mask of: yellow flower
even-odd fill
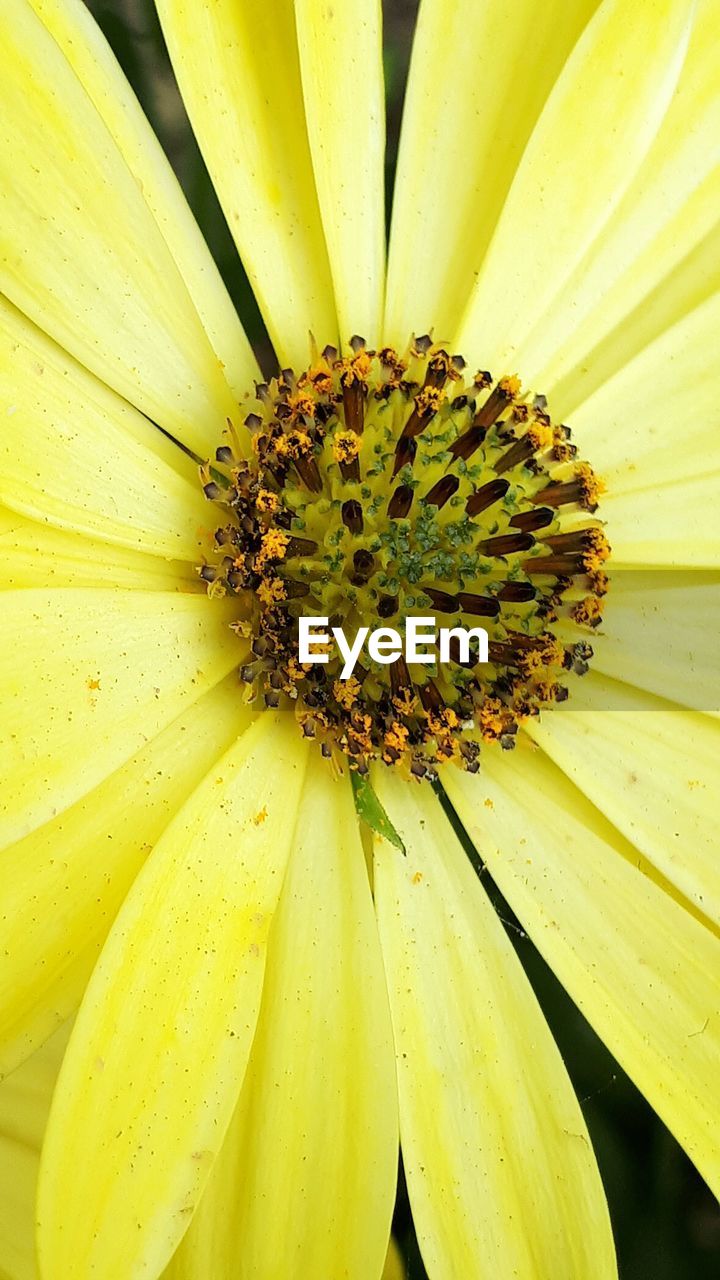
[[[381,35],[377,0],[157,0],[161,21],[187,108],[283,371],[267,385],[172,174],[111,54],[80,0],[4,0],[0,92],[0,525],[4,542],[0,834],[0,1071],[28,1072],[45,1099],[63,1043],[40,1048],[77,1009],[44,1136],[38,1191],[38,1256],[42,1280],[380,1278],[388,1249],[400,1136],[416,1232],[430,1278],[505,1276],[603,1280],[616,1274],[607,1209],[582,1113],[538,1003],[457,835],[461,828],[561,983],[712,1185],[717,1186],[718,925],[716,656],[720,381],[711,360],[720,322],[717,0],[423,1],[415,38],[385,271]],[[287,622],[317,588],[327,605],[372,620],[428,607],[490,618],[494,676],[420,683],[364,672],[357,700],[316,691],[287,638]],[[36,1170],[19,1154],[17,1196],[0,1209],[12,1277],[33,1274],[28,1205]],[[560,706],[559,671],[570,665],[568,706]],[[32,1113],[35,1145],[44,1126],[43,1100]],[[262,573],[251,565],[262,532]]]

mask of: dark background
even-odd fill
[[[581,1103],[597,1154],[613,1221],[622,1280],[710,1280],[720,1274],[720,1211],[688,1159],[569,1000],[483,872],[483,879],[505,922],[559,1044]],[[270,368],[271,354],[265,330],[192,134],[173,76],[151,0],[87,0],[115,51],[169,157],[213,253],[250,338],[265,368]],[[403,95],[417,4],[416,0],[385,0],[385,60],[389,140],[387,162],[388,191],[392,189]],[[394,1227],[408,1266],[408,1280],[425,1280],[401,1180]]]

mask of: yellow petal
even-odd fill
[[[26,0],[4,0],[0,22],[4,68],[0,85],[0,206],[3,230],[0,239],[0,289],[28,316],[110,386],[191,447],[204,454],[214,447],[227,416],[236,411],[233,398],[175,261],[136,180],[101,116],[59,47]]]
[[[382,1276],[382,1280],[406,1280],[406,1273],[400,1250],[394,1238],[395,1237],[391,1237]]]
[[[215,352],[223,366],[228,383],[238,398],[250,391],[259,374],[257,363],[221,278],[168,161],[97,23],[81,0],[30,0],[34,9],[56,41],[108,129],[137,182],[181,274]]]
[[[71,1022],[67,1021],[55,1029],[54,1034],[19,1067],[0,1082],[0,1134],[39,1154],[43,1142],[52,1095],[71,1029]]]
[[[472,361],[500,371],[514,370],[517,350],[614,213],[649,150],[670,102],[685,56],[693,13],[686,0],[636,0],[630,7],[625,0],[606,0],[586,27],[551,92],[520,163],[461,326],[457,345]]]
[[[487,750],[483,775],[474,779],[456,770],[445,770],[444,786],[495,882],[574,1001],[716,1191],[720,1188],[717,1069],[720,1046],[720,939],[635,866],[637,852],[541,752],[518,748],[508,761]]]
[[[158,432],[145,418],[85,370],[8,303],[0,300],[0,413],[4,422],[0,442],[0,497],[6,505],[36,519],[155,555],[199,562],[201,542],[198,531],[212,525],[212,509],[202,493],[196,469],[180,450]]]
[[[603,298],[603,307],[598,309],[598,331],[602,330],[601,311],[605,306],[619,318],[607,325],[607,331],[590,351],[583,349],[579,364],[555,381],[556,373],[538,375],[537,385],[543,385],[550,394],[555,420],[571,417],[580,405],[627,363],[720,289],[720,223],[716,220],[720,196],[720,166],[711,179],[707,179],[689,199],[681,214],[668,225],[658,240],[671,242],[680,250],[693,244],[692,226],[696,220],[713,223],[710,232],[699,240],[664,277],[658,278],[657,263],[663,256],[660,244],[654,241],[647,255],[640,255],[631,269]],[[638,289],[642,300],[633,308],[633,281],[640,275]]]
[[[427,1271],[438,1280],[460,1277],[545,1276],[606,1280],[615,1274],[613,1247],[606,1204],[584,1121],[558,1051],[513,948],[430,787],[415,787],[382,769],[374,779],[381,800],[406,847],[406,855],[379,837],[376,841],[374,871],[376,905],[389,986],[399,1074],[401,1143],[415,1225]]]
[[[0,1276],[5,1280],[37,1280],[35,1240],[35,1200],[39,1153],[54,1085],[70,1027],[62,1027],[51,1040],[8,1079],[0,1082]]]
[[[292,717],[267,713],[259,718],[214,768],[162,836],[120,912],[97,965],[74,1028],[55,1095],[43,1152],[38,1203],[39,1250],[44,1280],[84,1280],[92,1274],[111,1280],[161,1272],[188,1225],[232,1117],[255,1028],[262,989],[268,932],[282,884],[304,775],[307,747]]]
[[[720,332],[720,293],[716,293],[632,359],[576,410],[572,420],[573,435],[582,456],[589,457],[607,485],[608,496],[675,483],[720,470],[720,370],[709,356]]]
[[[717,499],[720,483],[720,468],[687,480],[625,493],[609,492],[603,496],[601,515],[612,550],[612,564],[615,569],[654,567],[676,567],[682,569],[716,569],[720,567],[720,510]]]
[[[204,592],[204,588],[190,564],[162,559],[91,539],[30,520],[0,505],[0,589],[35,587],[114,587],[156,591]]]
[[[720,98],[716,90],[720,73],[716,0],[698,0],[686,59],[672,101],[646,158],[611,220],[517,355],[518,365],[532,383],[555,396],[555,383],[571,376],[581,392],[584,384],[597,378],[590,353],[638,307],[645,311],[647,297],[660,283],[667,294],[667,278],[717,225],[720,178],[718,139],[720,135]],[[667,324],[680,317],[689,300],[681,289],[671,303],[680,311]],[[626,348],[617,350],[621,363],[627,358],[627,343],[633,343],[633,324],[627,326]],[[568,384],[560,393],[561,414],[567,413]]]
[[[242,704],[235,674],[199,700],[120,769],[62,814],[0,853],[0,917],[3,934],[3,961],[0,970],[0,1076],[12,1069],[77,1008],[98,955],[116,915],[141,866],[167,824],[249,720],[251,711]]]
[[[649,861],[703,912],[720,924],[720,846],[716,819],[717,797],[720,790],[720,726],[708,718],[678,709],[665,701],[613,681],[592,670],[583,680],[574,682],[568,707],[527,722],[528,733]]]
[[[1,1251],[0,1276],[4,1280],[38,1280],[34,1233],[34,1208],[39,1157],[36,1152],[0,1132],[0,1247]]]
[[[4,592],[2,602],[3,662],[0,674],[0,745],[5,777],[0,804],[0,844],[17,839],[60,812],[99,783],[234,667],[243,649],[228,627],[232,611],[218,602],[202,597],[138,591],[65,589]]]
[[[386,313],[386,339],[403,348],[412,332],[425,333],[432,325],[437,339],[455,337],[459,322],[522,153],[553,83],[599,0],[574,0],[572,4],[550,5],[543,0],[512,0],[503,4],[478,4],[476,0],[422,0],[413,45],[393,202]]]
[[[157,6],[174,69],[198,141],[280,361],[303,369],[309,358],[308,334],[311,330],[321,345],[337,340],[337,324],[332,283],[308,143],[292,0],[163,0]]]
[[[717,637],[720,632],[720,579],[717,574],[691,571],[662,572],[656,570],[645,572],[630,569],[612,574],[610,590],[604,602],[602,629],[592,635],[593,669],[633,686],[652,692],[675,703],[709,713],[720,713],[720,676],[717,659]]]
[[[384,288],[385,252],[384,176],[385,122],[382,53],[382,21],[380,0],[365,0],[352,4],[335,4],[328,0],[296,0],[295,8],[305,110],[316,186],[333,281],[340,336],[344,343],[354,334],[362,335],[373,345],[380,344]]]
[[[246,1079],[234,1118],[197,1215],[170,1268],[172,1280],[203,1280],[207,1277],[268,1280],[281,1276],[346,1277],[350,1280],[379,1280],[385,1258],[395,1195],[398,1144],[395,1066],[386,987],[366,869],[348,780],[336,781],[319,759],[310,765],[285,884],[271,932],[261,1010]]]

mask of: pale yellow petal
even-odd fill
[[[390,995],[398,1063],[402,1149],[414,1221],[426,1268],[434,1280],[511,1276],[606,1280],[615,1274],[612,1238],[603,1191],[583,1117],[552,1036],[507,936],[430,787],[415,787],[381,768],[374,777],[380,799],[405,846],[406,853],[377,837],[374,864],[375,897]]]
[[[204,588],[192,566],[183,562],[169,561],[105,543],[28,519],[0,505],[0,589],[43,587],[114,587],[158,591],[204,592]]]
[[[63,1027],[49,1042],[8,1079],[0,1082],[0,1277],[4,1280],[38,1280],[35,1244],[35,1201],[39,1154],[54,1085],[70,1027]]]
[[[333,281],[340,337],[344,344],[354,334],[361,334],[374,347],[380,344],[384,290],[385,256],[384,169],[385,135],[384,85],[382,57],[382,20],[380,0],[357,0],[352,4],[338,4],[331,0],[294,0],[305,110],[316,186]]]
[[[0,299],[0,498],[7,506],[37,520],[155,555],[198,563],[209,536],[200,532],[213,526],[212,508],[203,495],[196,467],[144,417],[95,378],[9,304]]]
[[[667,293],[667,278],[717,225],[720,194],[720,98],[717,89],[720,67],[717,0],[699,0],[686,58],[672,102],[646,158],[611,220],[516,356],[526,378],[555,397],[555,384],[572,373],[582,393],[586,366],[590,380],[596,377],[591,354],[613,329],[638,309],[661,281]],[[561,391],[562,414],[566,413],[567,388]],[[683,294],[679,292],[673,303],[682,307]]]
[[[607,486],[609,496],[664,485],[720,471],[720,370],[711,355],[720,333],[720,291],[709,298],[631,360],[577,409],[572,418],[572,432],[582,456],[589,458]]]
[[[38,1280],[35,1240],[34,1210],[39,1162],[39,1152],[0,1132],[0,1280]]]
[[[406,1280],[406,1272],[399,1247],[394,1237],[391,1237],[382,1276],[382,1280]]]
[[[120,769],[59,816],[0,853],[0,919],[4,943],[0,963],[0,1076],[12,1069],[77,1008],[105,938],[138,871],[169,821],[250,719],[250,709],[242,704],[235,674],[199,700]]]
[[[38,1203],[39,1250],[44,1280],[85,1280],[92,1275],[121,1280],[133,1275],[158,1275],[187,1229],[231,1118],[247,1062],[260,1003],[269,928],[282,885],[304,775],[307,747],[292,717],[268,712],[262,715],[218,763],[164,833],[128,896],[106,943],[77,1018],[54,1099],[43,1152]]]
[[[273,1280],[277,1277],[345,1277],[349,1280],[379,1280],[386,1252],[395,1193],[398,1145],[395,1065],[386,987],[363,853],[348,779],[335,780],[320,758],[310,765],[285,884],[270,936],[261,1010],[246,1079],[234,1118],[195,1219],[168,1271],[173,1280],[225,1280]]]
[[[520,162],[460,328],[457,345],[471,361],[500,372],[515,369],[517,351],[612,216],[646,156],[671,100],[686,52],[694,7],[685,0],[605,0],[585,29],[554,86]]]
[[[717,501],[720,488],[720,468],[712,468],[712,458],[707,473],[686,480],[624,493],[609,492],[603,495],[601,515],[612,550],[612,564],[615,569],[670,568],[702,570],[720,568],[720,506]]]
[[[654,242],[649,252],[649,263],[642,254],[633,268],[605,296],[603,302],[620,318],[607,326],[607,332],[590,351],[583,348],[580,362],[557,381],[539,375],[538,385],[544,385],[550,392],[553,413],[556,419],[570,419],[579,406],[628,362],[720,289],[720,222],[716,221],[720,194],[715,182],[720,182],[720,176],[713,182],[708,179],[690,199],[682,217],[676,218],[662,234],[662,239],[672,240],[678,247],[680,262],[659,280],[654,268],[660,251]],[[714,221],[711,231],[694,245],[692,236],[686,233],[685,223],[692,220],[701,205],[707,212],[706,221]],[[641,300],[633,306],[630,281],[644,264],[646,279],[639,290]]]
[[[306,125],[292,0],[160,0],[157,6],[174,69],[197,139],[280,361],[304,368],[309,358],[309,332],[313,333],[321,346],[338,338],[332,280],[318,204]]]
[[[405,102],[393,206],[388,273],[385,338],[403,348],[412,332],[424,333],[433,326],[436,338],[448,340],[454,336],[522,153],[552,86],[599,0],[575,0],[570,4],[550,5],[544,0],[510,0],[502,5],[471,0],[423,0],[418,17]]]
[[[30,0],[33,7],[62,50],[112,136],[156,220],[223,368],[230,386],[238,398],[247,393],[259,375],[258,366],[224,284],[167,159],[97,23],[82,0]]]
[[[526,724],[531,737],[656,868],[704,913],[720,924],[720,842],[716,815],[720,781],[720,726],[709,718],[682,710],[661,699],[628,687],[592,671],[572,685],[571,702]]]
[[[71,1021],[66,1021],[16,1070],[0,1081],[0,1134],[39,1154],[43,1142],[54,1086],[71,1031]]]
[[[0,80],[0,289],[28,316],[110,386],[185,443],[204,455],[211,449],[236,405],[175,261],[136,180],[102,118],[56,42],[26,0],[5,0],[0,21],[4,71]]]
[[[38,1280],[34,1233],[34,1208],[39,1160],[38,1153],[0,1132],[0,1280]]]
[[[69,589],[37,590],[3,592],[2,613],[3,664],[0,673],[0,744],[5,780],[0,801],[0,844],[18,839],[72,804],[109,775],[234,667],[244,651],[228,625],[233,613],[225,604],[199,596],[134,591]]]
[[[615,679],[651,692],[684,706],[710,713],[720,713],[720,670],[717,659],[717,637],[720,632],[720,578],[715,574],[691,571],[662,572],[629,570],[612,574],[610,590],[603,603],[603,626],[592,634],[593,668]]]
[[[511,759],[501,759],[499,752],[486,751],[483,774],[475,779],[456,770],[444,770],[443,784],[495,882],[545,958],[582,1012],[717,1192],[720,1187],[717,1070],[720,1040],[720,940],[636,866],[637,852],[541,752],[518,746]]]

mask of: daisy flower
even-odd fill
[[[710,1183],[717,1188],[718,936],[716,656],[720,383],[711,359],[720,323],[718,0],[422,0],[410,69],[386,266],[381,25],[377,0],[158,0],[159,16],[189,116],[273,343],[277,366],[264,377],[171,171],[109,49],[80,0],[4,0],[0,130],[0,518],[3,538],[0,1067],[8,1074],[48,1040],[61,1063],[40,1158],[37,1249],[42,1280],[380,1278],[388,1249],[400,1144],[419,1244],[430,1280],[498,1276],[606,1280],[616,1272],[607,1207],[582,1112],[538,1003],[470,858],[485,868],[564,987]],[[422,669],[363,656],[347,682],[337,664],[301,661],[298,619],[321,616],[351,631],[426,616],[488,630],[489,663],[462,656]],[[52,1034],[79,1009],[66,1048]],[[49,1089],[49,1058],[31,1059]]]

